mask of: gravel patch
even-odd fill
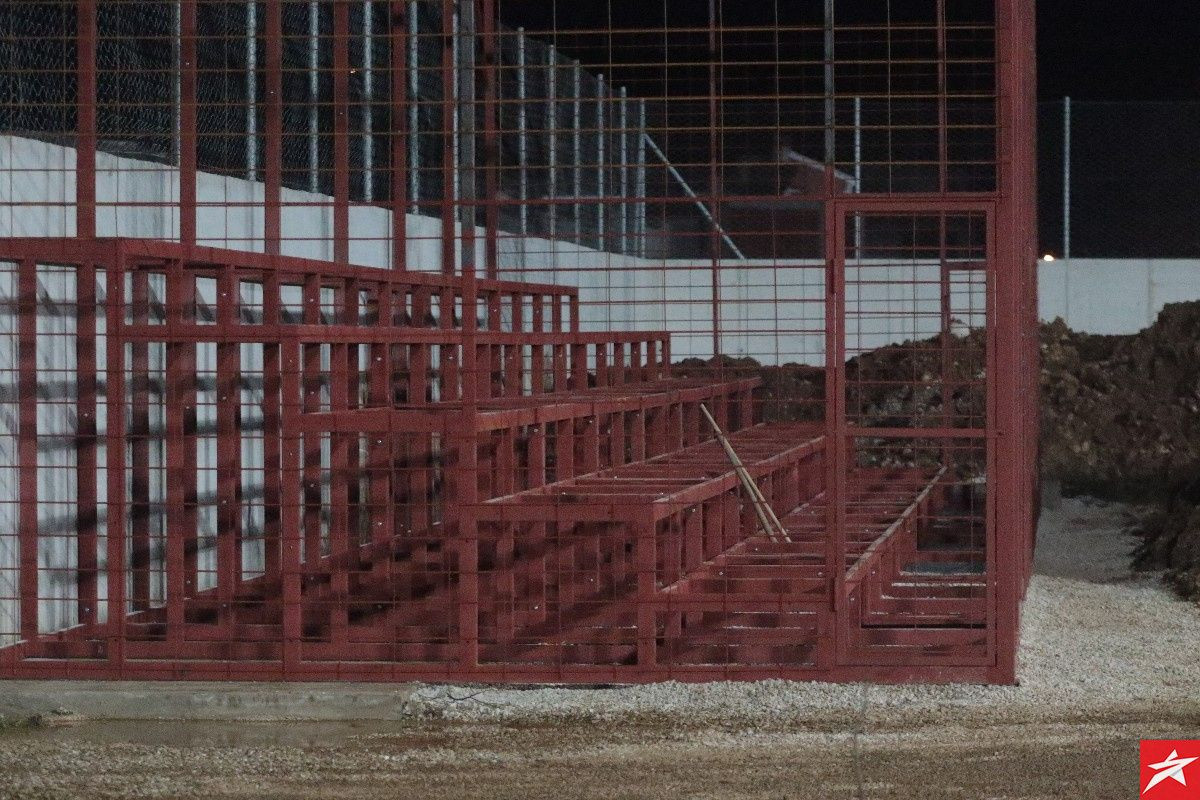
[[[1136,541],[1128,532],[1129,508],[1087,499],[1067,499],[1042,516],[1036,570],[1023,611],[1018,687],[833,684],[775,681],[698,684],[668,683],[601,689],[555,687],[534,689],[428,686],[419,688],[409,703],[415,713],[459,721],[582,719],[608,720],[631,716],[678,717],[693,721],[724,719],[757,723],[886,710],[902,711],[906,725],[925,718],[931,724],[965,706],[997,718],[1053,718],[1067,712],[1074,716],[1113,714],[1124,705],[1196,706],[1200,672],[1200,608],[1174,597],[1155,574],[1133,574],[1127,564]]]

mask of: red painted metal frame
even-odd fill
[[[826,267],[824,420],[815,424],[758,421],[757,377],[728,377],[724,360],[704,378],[674,379],[667,333],[582,333],[579,289],[499,278],[502,195],[499,7],[495,0],[473,0],[478,31],[458,38],[475,48],[471,97],[446,88],[442,105],[441,272],[410,272],[409,230],[407,96],[408,3],[388,1],[391,93],[390,271],[351,266],[350,2],[326,1],[332,12],[332,262],[283,257],[283,3],[265,0],[263,254],[197,247],[197,0],[180,0],[179,242],[97,238],[97,0],[77,0],[76,239],[2,239],[0,257],[18,269],[19,642],[0,649],[0,677],[322,680],[634,681],[787,678],[839,680],[1013,682],[1021,600],[1030,574],[1036,491],[1036,385],[1032,2],[995,2],[996,189],[951,190],[945,2],[938,1],[937,192],[845,195],[831,165],[813,202],[823,209]],[[977,215],[985,226],[986,416],[981,428],[949,425],[945,382],[941,426],[862,426],[847,417],[847,218],[854,215],[939,218],[942,377],[950,373],[950,279],[946,219]],[[39,630],[38,267],[73,265],[77,279],[77,626]],[[976,520],[954,519],[964,486],[949,470],[855,464],[860,443],[891,440],[986,459],[986,504]],[[713,354],[721,352],[722,59],[716,18],[708,23],[708,153]],[[247,527],[243,457],[244,347],[261,349],[262,545]],[[773,541],[758,530],[749,500],[702,422],[701,402],[725,425],[792,541]],[[201,346],[213,348],[215,479],[211,497],[200,497]],[[459,197],[455,114],[479,106],[482,180]],[[950,520],[983,527],[984,543],[929,551],[919,544]],[[166,489],[161,556],[153,549],[151,479],[154,447],[163,448]],[[452,1],[442,2],[442,83],[456,87]],[[106,449],[106,594],[100,593],[98,453]],[[99,438],[98,280],[103,277],[106,436]],[[197,532],[204,503],[216,503],[217,544],[205,552]],[[262,288],[261,319],[247,321],[243,284]],[[200,318],[201,280],[215,286],[215,321]],[[483,213],[483,279],[476,275],[474,218]],[[151,380],[151,347],[164,349],[161,388]],[[299,320],[285,320],[284,292],[300,294]],[[922,572],[921,561],[971,566]],[[150,410],[161,407],[165,429],[154,433]],[[548,207],[580,198],[529,201]],[[662,196],[663,207],[694,200]],[[246,556],[261,545],[261,566]]]

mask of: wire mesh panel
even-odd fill
[[[1,11],[0,180],[0,370],[8,387],[0,427],[0,674],[170,678],[447,679],[592,682],[766,677],[1012,681],[1018,605],[1032,538],[1034,346],[1031,8],[1022,2],[676,3],[467,0],[62,0],[8,5]],[[25,28],[34,46],[14,49],[12,32]]]

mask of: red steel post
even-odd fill
[[[269,0],[265,4],[265,28],[264,32],[265,54],[264,70],[266,98],[265,105],[265,159],[263,167],[264,181],[264,248],[266,253],[276,255],[281,252],[282,222],[283,97],[283,27],[282,18],[283,2]]]
[[[179,168],[179,237],[181,242],[188,244],[195,242],[197,233],[197,145],[198,139],[197,74],[198,70],[197,55],[197,0],[179,0],[180,28],[179,57]]]
[[[349,131],[349,2],[338,0],[333,4],[333,102],[332,106],[334,123],[333,140],[333,260],[338,263],[349,263],[350,229],[349,214],[350,196]]]
[[[96,171],[97,117],[97,15],[96,0],[77,0],[77,32],[76,41],[78,62],[76,104],[77,126],[75,147],[76,153],[76,234],[79,238],[92,238],[96,236]]]
[[[409,102],[418,103],[420,98],[408,98],[408,66],[409,48],[418,48],[418,41],[409,41],[408,26],[409,3],[405,0],[389,0],[391,103],[391,267],[396,270],[408,270],[407,248],[408,180],[408,157],[409,137],[417,134],[407,130]],[[417,169],[419,165],[413,164],[411,169]]]

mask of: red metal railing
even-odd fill
[[[540,3],[260,0],[254,6],[202,1],[63,0],[15,6],[11,17],[33,33],[11,62],[22,91],[0,93],[9,180],[0,183],[7,232],[0,245],[0,521],[0,676],[607,681],[768,677],[891,680],[1014,681],[1020,598],[1030,575],[1036,481],[1036,384],[1032,5],[1015,0],[908,8],[844,3],[829,17],[817,3],[673,4],[593,17]],[[704,403],[727,430],[790,538],[768,538],[700,412]]]

